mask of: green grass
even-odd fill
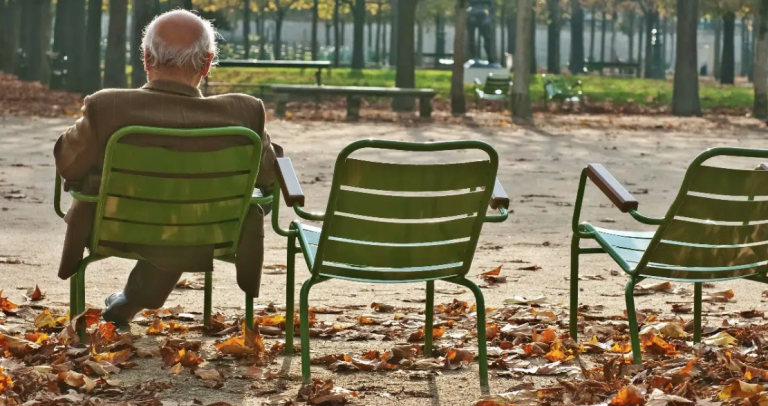
[[[605,76],[581,76],[577,77],[566,77],[565,80],[571,82],[582,80],[582,88],[589,101],[595,103],[607,102],[617,106],[623,106],[632,104],[651,107],[671,104],[673,87],[672,82],[646,79],[624,78]],[[269,84],[311,84],[315,82],[315,70],[239,68],[215,68],[211,74],[210,82]],[[722,108],[728,109],[751,108],[753,100],[753,91],[751,87],[722,86],[709,83],[700,83],[700,95],[703,109]],[[323,71],[323,84],[328,85],[370,86],[395,87],[395,70],[366,69],[361,71],[339,68],[330,73]],[[439,92],[438,98],[448,99],[450,91],[451,71],[416,70],[416,86],[435,89]],[[530,87],[531,97],[534,102],[542,102],[543,90],[541,75],[535,75]],[[468,95],[473,95],[473,85],[465,86],[465,90]]]

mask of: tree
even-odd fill
[[[579,74],[583,73],[584,63],[584,11],[580,4],[580,0],[570,0],[571,10],[571,51],[570,70],[572,74]]]
[[[281,54],[282,50],[282,27],[288,10],[292,8],[297,8],[302,5],[296,0],[274,0],[269,3],[270,9],[274,12],[275,22],[275,32],[273,50],[274,59],[278,60],[282,58]]]
[[[644,30],[646,18],[642,15],[639,20],[638,27],[638,35],[637,58],[637,64],[638,68],[636,71],[636,77],[640,79],[642,72],[642,68],[644,65],[643,57],[644,39]]]
[[[596,10],[593,6],[590,13],[590,37],[589,60],[594,62],[595,58],[594,48],[595,46],[595,38],[596,22],[595,18],[596,14]]]
[[[511,104],[513,115],[513,119],[526,121],[532,118],[529,89],[530,60],[533,52],[529,34],[533,21],[532,0],[518,0],[518,16],[516,41],[517,40],[515,56],[514,71],[514,80],[512,92]]]
[[[549,14],[548,25],[547,65],[547,70],[549,73],[556,74],[560,73],[560,27],[560,16],[561,12],[560,7],[560,0],[547,0],[547,5]]]
[[[311,59],[314,61],[318,60],[318,33],[319,11],[319,0],[313,0],[312,15],[311,38]]]
[[[8,0],[6,9],[0,17],[3,20],[0,29],[4,31],[2,48],[0,48],[0,69],[7,73],[14,73],[18,60],[18,55],[17,51],[20,39],[21,23],[22,0]]]
[[[413,1],[400,1],[398,5],[397,13],[398,27],[398,54],[396,68],[396,86],[402,88],[415,88],[415,18],[417,2]],[[393,110],[398,111],[411,111],[414,107],[414,99],[411,97],[397,97],[393,99]]]
[[[729,11],[723,18],[723,44],[720,82],[723,84],[734,84],[735,68],[735,12]]]
[[[366,4],[366,0],[355,0],[353,11],[354,25],[353,45],[352,64],[352,69],[362,69],[365,67],[364,48],[364,30],[365,26]]]
[[[755,38],[756,48],[754,64],[754,94],[753,117],[765,120],[768,116],[768,17],[768,0],[760,0],[755,27]]]
[[[125,43],[126,45],[127,12],[128,0],[109,0],[109,21],[106,53],[105,58],[104,87],[109,88],[126,88],[126,75],[125,71],[126,61]]]
[[[677,116],[701,116],[701,110],[699,92],[699,83],[697,61],[697,47],[689,44],[697,44],[698,0],[687,0],[685,1],[677,1],[677,13],[678,17],[677,36],[678,45],[676,49],[674,82],[672,106],[672,113]]]
[[[102,85],[101,68],[101,31],[102,9],[103,4],[102,0],[89,0],[88,5],[88,13],[85,42],[86,40],[85,59],[85,64],[83,74],[83,89],[84,93],[92,93],[100,90]]]
[[[714,77],[720,79],[722,56],[722,20],[718,18],[714,23],[714,60],[713,73]]]
[[[452,68],[451,89],[451,107],[453,115],[462,115],[466,113],[466,101],[464,91],[464,65],[461,61],[466,61],[467,45],[467,0],[456,0],[454,12],[455,18],[454,55],[454,63]]]
[[[340,64],[340,50],[341,46],[340,39],[339,23],[340,15],[340,0],[334,0],[333,19],[334,48],[333,65],[334,67],[338,67]]]
[[[82,78],[85,62],[85,30],[81,29],[71,29],[68,27],[86,27],[86,5],[85,0],[69,0],[68,5],[68,18],[66,19],[67,27],[64,28],[69,32],[67,36],[67,40],[65,44],[65,55],[67,55],[67,67],[66,88],[68,91],[81,93],[85,90]]]
[[[250,56],[250,24],[251,20],[250,16],[251,10],[251,5],[250,0],[243,0],[243,30],[244,58],[249,60]]]
[[[142,57],[142,51],[141,47],[143,30],[146,25],[150,22],[154,14],[153,5],[152,0],[133,0],[132,5],[133,15],[132,22],[130,47],[131,51],[131,58],[130,62],[132,67],[131,82],[131,87],[138,88],[146,83],[146,74],[144,70],[144,65]]]
[[[19,76],[22,80],[47,82],[48,78],[48,68],[46,55],[50,36],[47,32],[51,29],[50,22],[50,14],[51,0],[27,0],[22,3],[21,19],[22,23],[21,27],[22,31],[21,44],[25,58],[23,67],[19,72]]]
[[[600,62],[605,62],[605,48],[606,42],[607,20],[607,16],[605,12],[603,12],[601,22],[601,32],[600,55]]]

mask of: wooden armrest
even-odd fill
[[[761,163],[758,167],[759,170],[768,170],[768,163]]]
[[[305,203],[305,198],[292,164],[290,158],[277,158],[275,166],[275,170],[277,174],[286,205],[293,207],[296,203],[301,207],[303,207]]]
[[[510,201],[508,196],[498,178],[495,181],[494,188],[492,194],[492,198],[489,206],[493,209],[496,209],[500,207],[503,207],[508,210]]]
[[[590,164],[587,168],[587,175],[592,181],[612,202],[620,210],[625,213],[631,210],[637,210],[639,205],[638,201],[613,177],[603,165],[599,164]]]

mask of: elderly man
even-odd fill
[[[204,128],[230,126],[243,126],[251,129],[261,136],[264,153],[256,187],[269,188],[274,179],[273,167],[279,146],[273,145],[265,128],[265,109],[261,100],[243,94],[230,94],[204,98],[198,88],[202,78],[208,74],[217,51],[215,40],[216,33],[211,23],[187,11],[175,10],[156,17],[146,29],[142,44],[148,83],[140,89],[125,90],[105,89],[85,98],[82,117],[57,140],[54,150],[57,169],[67,186],[92,194],[97,193],[108,139],[117,129],[132,125],[177,128]],[[123,244],[112,248],[139,254],[144,260],[139,260],[132,271],[122,292],[112,294],[105,301],[107,307],[103,313],[104,319],[125,326],[141,309],[161,307],[177,283],[183,272],[212,272],[213,247],[158,247]],[[258,296],[263,258],[263,210],[255,206],[250,209],[236,255],[237,283],[243,291]],[[94,221],[95,204],[75,201],[65,218],[68,225],[58,277],[65,279],[76,273]],[[150,139],[144,137],[134,141],[137,145],[167,148],[178,151],[202,152],[220,150],[244,142],[238,137],[215,137],[191,141],[158,136]]]

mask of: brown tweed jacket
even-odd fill
[[[134,125],[175,128],[204,128],[228,126],[245,126],[260,135],[264,149],[261,166],[256,187],[269,188],[275,179],[274,168],[276,150],[282,151],[279,146],[273,146],[265,127],[265,109],[261,100],[242,94],[232,94],[204,97],[197,88],[169,81],[151,81],[140,89],[105,89],[85,98],[82,117],[59,138],[54,149],[57,170],[67,185],[91,194],[98,193],[107,142],[110,136],[122,127]],[[236,264],[238,285],[245,291],[258,295],[263,257],[263,213],[260,208],[253,206],[247,217],[237,254]],[[94,219],[95,204],[75,201],[64,219],[68,224],[58,277],[65,279],[74,274],[87,246]],[[206,272],[212,270],[213,249],[160,247],[125,245],[116,248],[139,254],[159,268],[177,272]],[[248,142],[241,137],[220,137],[180,142],[172,137],[160,137],[153,139],[141,138],[125,140],[138,145],[156,146],[182,151],[213,151]]]

